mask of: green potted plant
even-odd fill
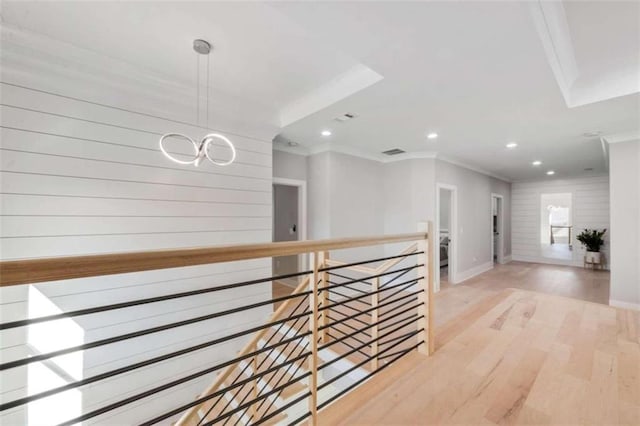
[[[576,237],[586,249],[585,260],[586,263],[600,264],[601,260],[600,248],[605,244],[603,237],[607,230],[605,229],[601,230],[593,229],[585,229]]]

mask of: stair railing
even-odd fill
[[[53,281],[202,265],[278,256],[310,254],[310,269],[296,273],[214,285],[168,294],[97,306],[82,307],[65,312],[32,318],[19,318],[0,324],[0,331],[20,329],[63,319],[81,318],[116,311],[126,315],[126,309],[197,297],[208,297],[267,285],[287,279],[297,279],[299,284],[288,294],[176,321],[16,359],[3,358],[0,364],[0,380],[22,367],[51,361],[60,356],[83,351],[100,350],[109,355],[110,346],[120,342],[132,342],[157,333],[172,333],[188,325],[229,318],[276,307],[266,320],[225,335],[174,348],[170,351],[35,393],[24,392],[13,400],[0,402],[0,414],[9,410],[25,410],[30,405],[73,389],[89,392],[95,386],[107,386],[106,380],[139,373],[142,368],[156,368],[160,376],[163,363],[197,354],[217,355],[219,347],[232,343],[241,349],[233,356],[212,361],[185,375],[145,386],[142,390],[119,398],[117,394],[106,405],[82,407],[84,411],[59,423],[69,425],[130,410],[131,406],[195,380],[211,377],[211,384],[192,401],[180,401],[163,412],[132,414],[131,422],[147,425],[170,421],[182,425],[299,423],[306,420],[315,425],[322,409],[413,350],[426,355],[433,351],[432,302],[433,258],[428,239],[432,234],[431,224],[424,223],[418,233],[374,237],[259,244],[55,258],[0,261],[0,286],[4,287]],[[333,258],[345,250],[402,243],[413,242],[398,254],[346,262]]]

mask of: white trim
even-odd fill
[[[554,179],[548,179],[540,178],[520,180],[513,181],[512,183],[523,184],[530,184],[541,183],[553,185],[566,185],[570,182],[576,179],[586,179],[609,178],[609,173],[597,173],[597,174],[566,177]]]
[[[549,264],[553,265],[570,266],[575,266],[572,260],[568,260],[548,258],[541,257],[535,256],[528,256],[512,255],[512,260],[516,261],[532,263]]]
[[[309,148],[310,155],[320,154],[326,152],[333,152],[340,153],[357,157],[373,161],[384,162],[381,154],[371,154],[362,150],[346,145],[337,145],[330,142],[326,142]]]
[[[517,261],[522,262],[544,264],[563,266],[573,267],[580,268],[585,268],[582,259],[567,260],[548,258],[544,257],[532,256],[524,256],[514,255],[510,256],[512,261]],[[609,264],[606,264],[602,270],[610,270]]]
[[[273,150],[294,154],[302,156],[309,156],[310,154],[307,148],[300,145],[292,146],[286,145],[286,142],[280,142],[277,137],[273,142]]]
[[[439,153],[435,152],[428,151],[426,152],[409,152],[392,156],[387,156],[381,160],[384,163],[389,163],[407,160],[416,159],[436,159]]]
[[[511,255],[506,255],[508,256],[504,256],[503,260],[505,261],[502,263],[506,264],[512,262],[512,260],[513,260]]]
[[[367,88],[372,85],[381,81],[384,77],[373,70],[362,64],[357,64],[342,74],[337,76],[325,84],[305,94],[282,108],[279,112],[280,127],[283,128],[310,115],[326,108],[350,96]]]
[[[609,172],[609,145],[604,137],[600,137],[600,140],[603,157],[605,166],[605,171]]]
[[[537,31],[542,43],[547,59],[556,79],[567,106],[571,107],[576,106],[572,103],[571,94],[571,88],[578,76],[578,71],[568,23],[562,2],[548,2],[539,0],[528,5]]]
[[[436,158],[439,160],[479,173],[488,176],[510,183],[513,181],[503,176],[498,175],[488,171],[481,168],[470,165],[467,163],[457,160],[447,156],[437,152]]]
[[[613,307],[627,309],[640,311],[640,303],[634,303],[619,301],[620,300],[609,299],[609,305]]]
[[[476,276],[493,269],[493,261],[490,261],[458,273],[457,277],[458,279],[457,283],[463,282]]]
[[[640,141],[640,131],[629,131],[631,132],[612,134],[613,135],[604,136],[603,139],[609,144],[626,142],[635,141]]]
[[[505,263],[504,258],[504,196],[496,193],[491,193],[490,233],[491,235],[490,241],[491,243],[490,252],[491,250],[491,259],[492,263],[495,255],[494,251],[493,236],[494,238],[493,229],[493,199],[495,198],[500,200],[500,207],[498,213],[498,244],[497,263],[501,264]]]
[[[383,163],[388,163],[416,159],[435,159],[455,165],[505,182],[512,183],[511,179],[502,176],[434,151],[429,151],[409,152],[392,156],[387,156],[383,154],[372,153],[347,145],[339,145],[329,142],[319,144],[312,147],[308,147],[300,145],[293,147],[288,146],[284,141],[276,139],[273,145],[273,149],[280,151],[288,152],[304,156],[309,156],[326,152],[331,152],[340,153]]]
[[[434,254],[434,265],[436,270],[434,284],[434,291],[440,291],[440,252],[439,248],[440,234],[440,190],[443,189],[451,191],[451,201],[450,218],[449,235],[450,241],[449,250],[448,279],[450,283],[455,284],[460,282],[457,271],[458,259],[458,191],[457,186],[438,182],[437,181],[436,186],[435,221],[435,229],[437,238],[433,239],[432,249]]]
[[[273,177],[272,181],[272,185],[278,185],[293,186],[298,188],[298,223],[299,229],[298,236],[298,240],[307,240],[307,182],[303,180],[291,179],[287,178]],[[299,270],[304,270],[309,263],[308,257],[307,253],[299,256],[298,264]],[[276,206],[272,206],[272,217],[273,215],[273,210]]]

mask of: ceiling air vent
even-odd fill
[[[406,152],[402,149],[396,148],[393,149],[387,150],[382,152],[382,154],[388,155],[391,156],[401,154]]]
[[[342,123],[350,120],[357,117],[355,116],[357,115],[350,113],[346,113],[342,115],[335,118],[334,120]]]

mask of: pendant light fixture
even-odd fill
[[[232,142],[225,136],[218,133],[208,133],[197,143],[189,136],[179,133],[168,133],[161,136],[159,143],[160,150],[167,158],[179,164],[188,165],[192,164],[197,167],[201,162],[205,158],[214,164],[220,166],[226,166],[232,164],[236,157],[236,151]],[[183,160],[176,158],[165,148],[164,143],[169,137],[187,142],[193,147],[194,158],[190,160]],[[208,131],[209,107],[209,77],[211,44],[204,40],[198,39],[193,41],[193,49],[199,55],[207,55],[206,78],[206,121],[205,126]],[[221,141],[228,146],[231,152],[231,158],[226,161],[221,161],[214,158],[212,152],[217,141]],[[197,125],[199,125],[200,115],[200,76],[199,70],[200,56],[198,56],[197,67],[197,99],[196,101]]]

